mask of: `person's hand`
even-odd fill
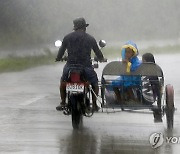
[[[56,58],[55,61],[56,62],[62,61],[62,59]]]

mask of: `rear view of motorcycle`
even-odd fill
[[[90,99],[91,95],[90,90],[90,84],[86,81],[84,73],[83,67],[75,65],[72,65],[70,68],[69,72],[69,76],[68,80],[66,84],[66,91],[68,100],[68,104],[64,111],[64,114],[71,114],[72,118],[72,125],[74,129],[78,129],[82,122],[83,118],[83,116],[85,116],[89,117],[93,115],[92,104],[90,104]]]
[[[67,106],[64,107],[63,112],[66,115],[71,115],[72,121],[72,125],[74,129],[78,129],[81,125],[83,121],[83,116],[90,117],[92,116],[94,112],[93,113],[92,98],[92,93],[94,93],[92,87],[86,79],[85,71],[83,66],[78,64],[73,64],[69,67],[68,74],[68,79],[66,82],[66,90],[67,102]],[[99,42],[100,47],[104,47],[106,45],[105,41],[101,40]],[[95,58],[91,60],[95,62],[96,62],[96,66],[93,66],[97,68],[98,62],[99,61]],[[61,60],[67,60],[67,57],[65,57]]]

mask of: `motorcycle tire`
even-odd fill
[[[78,106],[78,101],[75,97],[75,96],[72,95],[70,99],[71,99],[71,103],[72,107],[71,111],[72,121],[72,125],[73,129],[79,129],[80,125],[82,122],[82,115],[81,111]]]

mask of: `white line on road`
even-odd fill
[[[28,105],[29,105],[36,102],[41,99],[45,98],[47,96],[45,95],[41,95],[34,97],[20,104],[21,105],[25,106]]]

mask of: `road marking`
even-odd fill
[[[38,101],[39,100],[40,100],[46,97],[46,95],[41,95],[34,97],[20,104],[21,105],[25,106],[28,105],[29,105]]]

